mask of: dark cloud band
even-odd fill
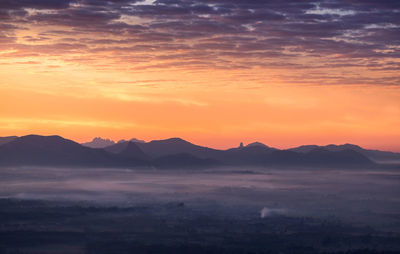
[[[7,0],[0,2],[0,26],[4,28],[0,36],[0,42],[3,48],[9,47],[39,54],[54,54],[59,47],[59,53],[80,52],[87,55],[106,54],[117,62],[125,61],[134,57],[165,62],[154,64],[135,66],[132,62],[132,68],[183,67],[187,65],[218,68],[246,68],[271,66],[307,68],[326,68],[340,62],[340,68],[351,67],[364,68],[369,71],[398,70],[398,61],[400,54],[400,1],[377,1],[367,0],[341,1],[337,0],[313,1],[292,0],[284,1],[260,0],[158,0],[150,4],[146,1],[124,0]],[[30,47],[21,42],[15,43],[15,36],[13,32],[17,29],[28,29],[32,26],[48,28],[48,31],[34,37],[25,37],[25,41],[38,43]],[[382,64],[381,68],[370,67],[378,62]],[[385,67],[385,62],[396,63]],[[317,64],[310,60],[321,59]],[[302,59],[311,59],[304,64]]]

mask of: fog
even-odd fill
[[[20,168],[0,168],[0,198],[32,199],[75,202],[82,204],[94,205],[132,206],[136,205],[181,202],[191,209],[211,213],[217,213],[229,216],[253,217],[286,216],[307,216],[340,220],[355,225],[366,225],[384,230],[400,232],[400,172],[384,170],[345,170],[303,169],[299,170],[234,168],[198,170],[114,169],[92,168],[57,168],[24,167]]]

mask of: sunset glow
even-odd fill
[[[0,136],[35,134],[56,134],[82,143],[98,136],[116,140],[136,137],[145,140],[180,137],[197,144],[225,148],[256,141],[280,148],[285,148],[305,144],[353,143],[366,147],[400,152],[400,28],[399,9],[373,1],[363,4],[350,4],[337,1],[285,1],[281,4],[270,4],[266,1],[205,0],[111,1],[102,0],[14,1],[0,1]]]

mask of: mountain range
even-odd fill
[[[132,139],[128,141],[123,140],[116,142],[108,139],[96,138],[91,142],[81,144],[58,136],[27,135],[19,137],[14,136],[8,137],[0,137],[0,166],[22,166],[26,165],[107,167],[145,167],[168,168],[193,168],[227,166],[288,167],[319,167],[324,168],[347,167],[358,167],[362,168],[378,166],[382,163],[392,163],[400,160],[400,153],[364,149],[356,145],[349,144],[320,146],[314,145],[307,145],[284,150],[273,148],[259,142],[249,144],[225,150],[220,150],[193,144],[180,138],[173,138],[146,142],[136,139]]]
[[[57,166],[94,166],[98,167],[127,166],[138,166],[149,165],[149,163],[143,160],[123,157],[122,155],[109,153],[103,149],[89,148],[70,140],[57,136],[48,136],[28,135],[26,136],[18,137],[0,145],[0,165],[34,165]],[[0,140],[4,140],[2,137]]]
[[[122,143],[126,142],[128,141],[126,140],[122,139],[117,142],[114,141],[109,139],[104,139],[100,137],[95,137],[92,141],[83,143],[81,145],[92,148],[104,148],[113,145],[117,143]],[[129,140],[130,141],[138,143],[145,143],[145,141],[134,138],[133,138]]]

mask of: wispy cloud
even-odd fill
[[[48,119],[40,118],[42,119],[34,118],[0,118],[1,127],[0,128],[7,129],[13,128],[17,130],[21,129],[25,129],[29,126],[34,125],[49,125],[57,127],[91,127],[101,128],[116,129],[121,129],[130,128],[136,125],[132,123],[121,122],[101,121],[89,119],[79,119],[81,120],[73,119]]]

